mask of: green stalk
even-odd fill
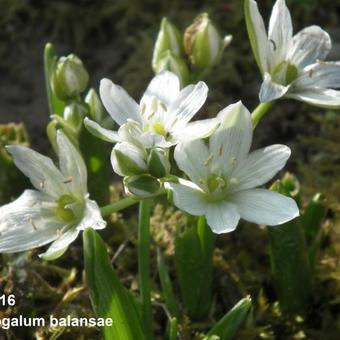
[[[101,213],[103,217],[105,217],[113,213],[120,211],[137,203],[139,201],[131,197],[127,197],[115,203],[104,206],[100,208]]]
[[[151,298],[150,275],[150,222],[151,202],[149,198],[144,200],[140,201],[139,208],[138,240],[138,252],[139,274],[139,285],[142,304],[142,323],[144,327],[144,331],[148,339],[152,339],[152,317]]]
[[[265,103],[260,103],[255,109],[252,113],[251,116],[254,129],[263,117],[267,114],[268,110],[272,107],[274,102],[267,102]]]

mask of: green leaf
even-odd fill
[[[146,339],[142,331],[141,324],[135,308],[130,297],[122,285],[113,269],[103,241],[97,232],[90,228],[85,230],[83,234],[84,250],[84,257],[87,283],[89,288],[92,305],[96,316],[102,318],[111,318],[113,322],[112,326],[101,327],[102,333],[105,340],[125,340]]]
[[[303,227],[301,222],[302,218],[298,217],[291,221],[278,226],[268,227],[271,269],[279,301],[281,308],[287,312],[293,313],[303,311],[306,307],[310,296],[312,283],[311,280],[309,259]],[[287,194],[287,186],[285,181],[278,181],[273,184],[272,189],[282,194]]]
[[[52,115],[56,114],[61,116],[64,110],[65,105],[63,101],[59,100],[53,93],[51,87],[51,79],[56,66],[57,56],[54,48],[51,43],[46,43],[44,51],[44,62],[45,84],[47,93],[49,110],[49,114]]]
[[[325,199],[323,195],[317,192],[307,206],[303,215],[302,216],[302,222],[306,240],[308,248],[309,257],[311,269],[313,268],[315,263],[318,252],[320,248],[321,239],[322,235],[322,230],[321,228],[323,219],[325,218],[327,212],[327,208],[325,203]]]
[[[252,302],[250,296],[246,296],[248,297],[242,299],[211,329],[207,335],[207,339],[213,339],[217,337],[217,339],[226,340],[233,339],[237,331],[240,327],[246,318],[252,306]]]
[[[188,225],[182,234],[177,233],[175,244],[175,258],[176,270],[179,282],[182,300],[186,311],[191,320],[197,321],[206,318],[210,310],[212,295],[212,275],[214,242],[215,238],[209,227],[206,224],[204,217],[200,217],[197,224],[192,226]]]
[[[177,304],[170,277],[163,257],[159,249],[158,248],[157,257],[157,264],[160,281],[162,290],[162,295],[165,302],[165,304],[169,312],[172,317],[177,317],[178,315],[178,311]]]

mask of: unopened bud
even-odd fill
[[[84,119],[88,111],[88,110],[87,106],[79,102],[74,102],[69,105],[66,106],[63,113],[63,116],[66,122],[79,132],[82,126],[83,122]]]
[[[124,178],[124,184],[126,189],[128,193],[138,198],[142,198],[142,199],[151,197],[155,195],[159,192],[161,186],[159,181],[155,178],[149,175],[145,174],[144,175],[140,175],[127,177]]]
[[[88,104],[89,108],[89,115],[91,119],[99,123],[103,122],[104,119],[108,116],[100,100],[98,95],[95,90],[92,87],[88,92],[85,98],[85,102]]]
[[[66,57],[61,57],[57,63],[56,68],[52,76],[52,84],[51,82],[52,89],[56,96],[60,99],[66,101],[66,100],[75,99],[86,89],[88,83],[89,77],[88,73],[84,67],[82,62],[79,58],[72,54]]]
[[[149,173],[153,176],[157,178],[162,178],[168,175],[170,171],[171,166],[165,150],[160,148],[155,148],[150,151],[148,158],[148,163]]]
[[[165,51],[171,51],[172,54],[177,57],[181,56],[182,52],[182,45],[181,36],[179,30],[171,23],[165,18],[162,19],[160,30],[158,34],[154,48],[152,62],[152,66],[155,72],[157,72],[159,62],[162,57]]]
[[[189,78],[189,71],[188,67],[186,63],[182,58],[175,55],[169,50],[166,50],[162,55],[157,64],[158,65],[154,65],[154,69],[155,73],[158,73],[162,71],[166,70],[170,71],[174,73],[180,78],[181,82],[182,85],[186,84]]]
[[[228,36],[223,40],[217,29],[211,21],[207,13],[203,13],[196,18],[193,23],[186,30],[184,34],[184,47],[186,52],[190,58],[192,64],[201,69],[209,68],[215,65],[219,60],[225,46],[230,43],[232,37]]]
[[[122,176],[131,176],[147,172],[147,168],[146,159],[147,156],[145,151],[131,143],[126,142],[116,144],[112,151],[111,158],[111,163],[113,168],[116,173]]]

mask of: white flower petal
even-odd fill
[[[77,228],[79,230],[83,230],[87,228],[100,229],[102,229],[106,227],[106,223],[103,219],[100,212],[100,209],[95,201],[87,199],[86,199],[85,203],[85,207],[84,214],[82,220],[78,223]]]
[[[292,23],[290,13],[288,9],[284,0],[277,0],[273,8],[270,19],[269,23],[268,38],[270,43],[268,47],[269,47],[269,61],[272,68],[276,66],[281,62],[286,59],[291,49],[293,32]]]
[[[248,154],[251,145],[253,130],[250,113],[245,106],[240,102],[230,105],[224,109],[218,114],[217,118],[221,123],[217,130],[210,136],[209,147],[210,151],[213,156],[211,163],[211,171],[217,173],[223,172],[225,174],[229,173],[235,166],[239,162]]]
[[[296,203],[293,199],[272,191],[263,189],[252,189],[235,193],[230,198],[233,203],[237,205],[238,210],[242,218],[250,222],[272,226],[281,224],[289,221],[300,215],[299,214],[299,210]]]
[[[61,130],[57,130],[57,139],[59,162],[60,169],[66,180],[63,182],[70,188],[71,192],[79,195],[80,196],[84,196],[87,192],[87,171],[86,166],[82,157],[80,153],[68,139]]]
[[[283,168],[291,154],[290,149],[284,145],[273,145],[251,152],[246,159],[245,159],[237,165],[231,176],[236,179],[238,184],[235,185],[235,190],[239,191],[241,190],[248,189],[263,185],[273,178],[276,173]]]
[[[167,121],[172,125],[172,129],[175,130],[182,127],[191,120],[194,115],[198,112],[205,102],[207,97],[208,91],[208,87],[204,82],[200,81],[195,85],[189,85],[182,89],[179,94],[176,100],[173,102],[168,111],[168,116]]]
[[[340,91],[329,89],[316,88],[314,89],[299,90],[298,92],[287,93],[286,97],[296,99],[313,105],[324,108],[340,109]]]
[[[262,74],[268,70],[267,59],[267,51],[268,39],[264,23],[261,15],[259,12],[257,3],[253,0],[245,0],[245,15],[248,33],[255,58],[260,69]]]
[[[13,156],[15,164],[30,180],[35,188],[52,196],[53,197],[58,197],[69,191],[64,183],[65,178],[56,167],[50,158],[42,155],[35,151],[23,146],[11,145],[5,147],[12,156]]]
[[[331,49],[331,40],[328,33],[323,30],[318,26],[310,26],[303,29],[299,32],[293,37],[293,45],[292,49],[290,53],[290,61],[301,69],[310,64],[314,63],[318,60],[324,60],[328,54]]]
[[[57,237],[57,230],[62,227],[59,221],[56,220],[49,210],[43,207],[46,204],[53,204],[49,196],[40,192],[32,190],[26,190],[17,200],[1,207],[0,208],[0,252],[16,252],[23,251],[44,245],[56,239]]]
[[[237,227],[240,217],[237,207],[232,203],[221,201],[222,202],[211,203],[208,205],[206,215],[208,225],[209,225],[214,233],[218,234],[225,233],[233,231]]]
[[[70,229],[60,235],[49,247],[45,253],[39,254],[39,258],[40,257],[45,260],[50,260],[48,261],[54,260],[58,258],[64,254],[68,247],[77,237],[80,231],[75,228],[70,228]]]
[[[149,102],[152,98],[156,98],[160,100],[168,109],[172,103],[173,103],[179,94],[180,90],[180,83],[179,79],[176,74],[169,71],[162,71],[155,76],[151,81],[146,90],[141,100],[141,104]]]
[[[90,133],[96,137],[108,142],[115,143],[120,142],[121,140],[117,132],[106,129],[102,127],[96,122],[86,117],[84,120],[84,124],[86,128]]]
[[[294,92],[301,90],[304,90],[308,88],[312,89],[321,88],[325,89],[330,88],[340,88],[340,62],[318,62],[304,68],[303,73],[292,85],[291,91]]]
[[[187,142],[178,144],[175,149],[174,157],[179,168],[195,183],[199,186],[206,190],[205,185],[209,173],[207,163],[209,157],[208,148],[202,140],[194,140]]]
[[[265,73],[264,79],[260,89],[259,98],[262,103],[265,102],[274,101],[272,100],[278,99],[285,95],[288,91],[290,86],[284,86],[276,83],[272,81],[272,77],[269,73]]]
[[[212,119],[207,119],[191,122],[187,124],[181,129],[175,132],[173,135],[174,140],[179,141],[188,141],[194,139],[201,139],[209,137],[216,129],[220,123],[216,118],[210,118]]]
[[[109,113],[115,122],[121,125],[126,123],[127,119],[132,119],[136,121],[141,122],[141,118],[139,112],[139,107],[137,103],[133,100],[123,88],[115,84],[108,79],[102,79],[100,83],[100,96],[103,103],[106,109]]]
[[[166,183],[166,188],[167,188],[173,191],[173,196],[174,204],[179,208],[187,212],[192,215],[199,216],[204,215],[206,210],[207,203],[204,199],[204,194],[201,189],[194,184],[188,181],[181,179],[179,183]]]

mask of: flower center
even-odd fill
[[[73,210],[69,207],[68,206],[77,202],[77,201],[73,196],[69,195],[61,195],[57,202],[57,206],[54,210],[54,212],[57,218],[63,222],[67,223],[71,223],[77,219],[77,217]]]
[[[157,122],[153,124],[153,128],[155,132],[159,135],[166,137],[167,133],[167,132],[163,124],[158,122]]]
[[[217,193],[224,192],[227,188],[227,182],[224,176],[216,174],[210,174],[207,181],[207,185],[210,193]]]
[[[283,85],[287,85],[291,83],[298,78],[298,70],[296,66],[287,61],[283,61],[275,67],[272,73],[273,79],[278,83]]]

